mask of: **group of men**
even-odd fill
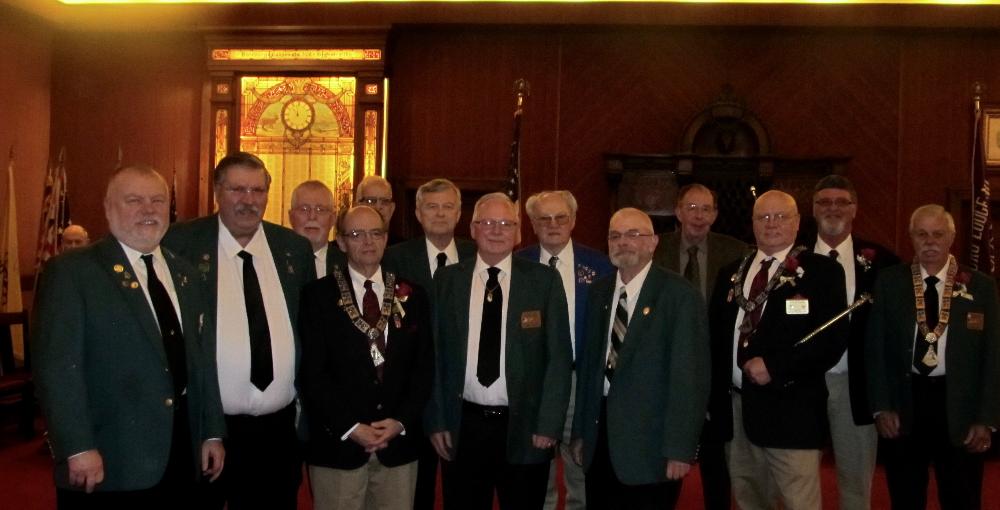
[[[958,265],[949,253],[956,227],[940,206],[921,206],[909,220],[915,263],[902,266],[890,251],[852,236],[858,196],[847,178],[832,175],[818,182],[812,197],[817,236],[798,240],[799,208],[790,194],[770,190],[756,200],[751,218],[756,248],[710,230],[718,214],[716,193],[699,183],[680,189],[675,212],[680,228],[660,239],[644,211],[624,207],[609,218],[607,256],[572,239],[578,205],[569,191],[538,192],[524,206],[539,243],[519,250],[521,211],[503,192],[484,195],[474,205],[468,241],[454,236],[462,211],[460,190],[447,179],[433,179],[417,189],[415,215],[425,235],[397,243],[387,233],[395,206],[390,183],[378,176],[359,182],[352,207],[337,215],[331,190],[318,180],[301,183],[291,195],[290,229],[263,221],[271,179],[261,159],[239,152],[220,160],[213,175],[218,213],[169,227],[167,182],[149,166],[125,166],[110,178],[104,203],[111,236],[53,259],[43,269],[34,312],[33,351],[40,398],[49,425],[59,508],[295,508],[304,460],[316,509],[434,508],[437,471],[441,469],[445,509],[508,509],[556,508],[555,457],[560,456],[567,509],[673,508],[684,476],[699,465],[706,508],[795,509],[820,509],[820,451],[832,440],[842,509],[869,508],[878,434],[885,438],[889,494],[898,508],[924,508],[928,465],[935,465],[942,507],[978,509],[983,457],[1000,417],[1000,339],[996,287],[991,277]]]

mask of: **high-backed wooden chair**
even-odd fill
[[[0,405],[17,408],[19,429],[25,437],[32,437],[34,433],[35,402],[34,395],[34,388],[31,377],[29,341],[30,337],[29,324],[29,315],[27,311],[7,313],[0,313]],[[13,350],[12,327],[16,325],[22,326],[24,342],[24,366],[16,366]]]

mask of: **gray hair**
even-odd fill
[[[479,217],[479,213],[481,206],[488,202],[495,201],[499,201],[504,202],[516,218],[518,217],[519,213],[518,209],[508,195],[503,192],[494,192],[481,196],[476,202],[474,208],[472,219],[473,222],[478,221]]]
[[[461,190],[451,181],[444,178],[436,178],[425,183],[419,187],[416,193],[416,207],[420,207],[423,204],[424,194],[440,192],[448,190],[454,191],[458,200],[457,206],[460,208],[461,204]]]
[[[914,232],[916,220],[920,217],[926,216],[943,218],[946,220],[948,229],[951,233],[955,233],[956,229],[953,217],[945,208],[937,204],[925,204],[915,209],[910,217],[909,224],[909,231]]]
[[[532,195],[525,201],[525,210],[531,218],[537,214],[535,210],[539,201],[543,200],[550,197],[557,197],[562,199],[570,210],[571,216],[575,217],[578,210],[578,204],[573,194],[567,190],[555,190],[551,191],[542,191]]]

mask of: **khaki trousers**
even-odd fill
[[[833,374],[827,373],[826,380],[829,394],[827,407],[837,476],[837,484],[839,496],[839,509],[844,510],[870,510],[870,500],[873,476],[875,470],[878,436],[874,424],[859,426],[854,423],[851,407],[848,374]]]
[[[357,469],[347,470],[309,465],[308,469],[315,510],[408,510],[412,508],[417,476],[417,461],[395,467],[386,467],[381,464],[376,455],[372,454],[367,464]]]
[[[573,421],[575,402],[576,378],[575,372],[573,372],[571,382],[571,393],[564,428],[564,436],[557,449],[563,465],[563,478],[566,489],[566,498],[564,510],[586,510],[585,485],[585,475],[582,468],[573,461],[569,445]],[[556,510],[558,501],[556,460],[552,460],[549,472],[547,492],[543,510]]]

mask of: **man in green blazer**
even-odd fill
[[[300,349],[296,328],[300,293],[305,284],[316,278],[313,253],[307,240],[290,229],[263,221],[271,178],[262,161],[254,155],[242,152],[223,157],[214,170],[214,191],[219,213],[172,226],[163,243],[196,266],[209,293],[209,314],[216,326],[218,379],[228,432],[226,447],[229,457],[227,467],[213,496],[218,509],[227,503],[230,510],[249,508],[296,509],[301,463],[296,425],[296,376]]]
[[[657,241],[650,218],[638,209],[624,208],[611,217],[608,236],[610,259],[619,271],[594,283],[588,305],[587,348],[577,374],[577,393],[572,444],[575,460],[586,469],[586,497],[588,509],[673,509],[679,496],[680,482],[693,465],[709,395],[710,349],[705,305],[697,290],[680,276],[651,264]]]
[[[49,261],[42,272],[33,316],[34,373],[55,459],[55,478],[59,508],[184,508],[196,506],[196,482],[200,474],[214,481],[223,467],[225,430],[216,375],[213,320],[206,310],[201,283],[193,267],[159,244],[168,224],[168,186],[162,176],[147,166],[133,166],[121,169],[110,179],[104,203],[111,236],[87,247],[72,250]]]
[[[565,295],[559,275],[548,266],[512,257],[513,246],[519,241],[518,210],[504,193],[490,193],[478,199],[470,229],[479,249],[476,258],[440,269],[435,277],[436,296],[434,304],[435,380],[427,418],[432,444],[442,458],[445,510],[487,510],[491,508],[495,489],[502,509],[542,509],[553,450],[561,434],[570,391],[572,357]]]
[[[955,236],[954,218],[941,206],[927,205],[917,208],[910,217],[910,234],[916,256],[913,264],[892,266],[879,273],[874,289],[874,302],[867,328],[866,348],[869,399],[879,434],[884,438],[886,477],[893,508],[926,508],[928,468],[933,463],[941,508],[980,509],[984,454],[991,446],[991,434],[1000,423],[1000,321],[995,280],[983,273],[959,265],[949,252]]]
[[[327,276],[335,265],[346,266],[346,256],[336,243],[329,240],[330,231],[337,219],[337,215],[332,192],[323,182],[314,179],[300,183],[293,191],[291,197],[291,205],[288,212],[291,229],[308,240],[314,253],[314,260],[317,277]]]

